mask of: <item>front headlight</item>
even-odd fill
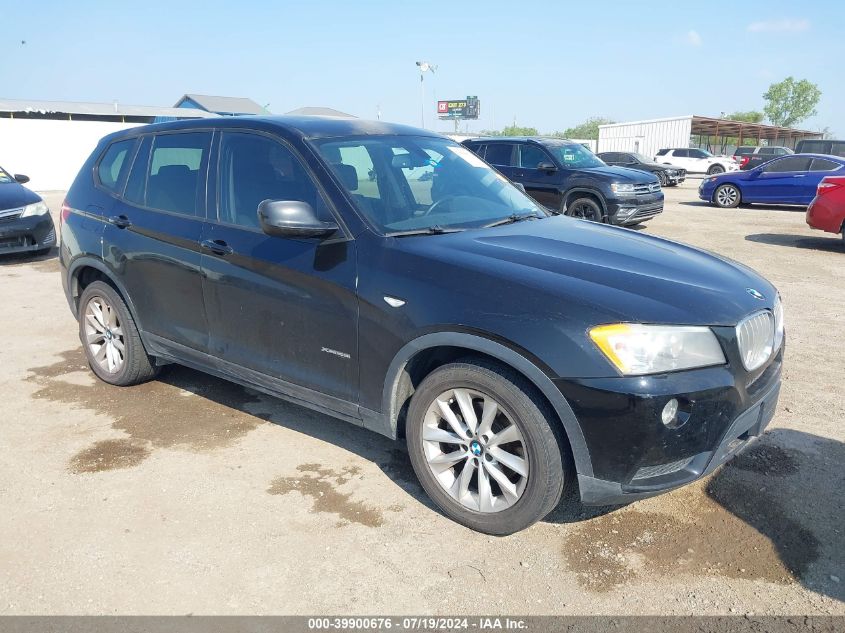
[[[709,327],[649,325],[621,323],[594,327],[589,332],[590,337],[613,365],[624,375],[643,375],[723,364],[726,362],[722,349]]]
[[[43,215],[49,213],[49,210],[46,204],[42,201],[36,203],[30,204],[25,206],[23,211],[20,217],[25,217],[39,215]]]
[[[634,185],[630,183],[613,183],[609,186],[614,193],[635,193]]]

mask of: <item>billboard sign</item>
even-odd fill
[[[478,119],[480,111],[480,102],[476,96],[469,96],[464,99],[437,101],[437,114],[440,119]]]

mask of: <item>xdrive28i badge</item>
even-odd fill
[[[746,288],[746,292],[755,298],[762,301],[764,298],[763,294],[753,288]]]

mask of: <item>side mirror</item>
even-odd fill
[[[271,236],[295,238],[326,237],[339,230],[339,226],[334,222],[321,220],[311,205],[301,201],[265,200],[259,204],[257,211],[260,225],[264,233]]]
[[[553,172],[557,171],[557,167],[552,163],[547,161],[542,161],[544,162],[539,163],[537,167],[538,170],[549,172]]]
[[[24,184],[30,181],[30,179],[28,176],[21,174],[15,174],[14,177],[15,181],[19,183],[20,184]]]
[[[526,193],[526,190],[524,186],[521,182],[517,182],[511,181],[514,187],[515,187],[523,193]]]

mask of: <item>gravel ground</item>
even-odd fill
[[[87,368],[61,288],[56,257],[5,259],[0,264],[0,388],[3,405],[0,447],[0,614],[371,614],[375,613],[654,614],[845,614],[845,468],[842,331],[845,314],[845,256],[840,239],[809,230],[799,209],[756,207],[722,212],[697,201],[695,179],[667,192],[666,212],[640,230],[701,246],[750,265],[778,285],[786,306],[788,337],[785,379],[778,411],[766,436],[751,450],[708,479],[669,494],[622,508],[556,510],[547,520],[515,536],[495,538],[471,532],[436,513],[418,486],[400,444],[332,419],[183,368],[169,368],[158,381],[126,390],[96,382]],[[62,195],[46,195],[50,208],[58,211]]]

